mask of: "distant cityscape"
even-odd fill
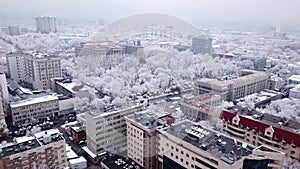
[[[216,28],[212,29],[197,28],[186,21],[171,15],[155,13],[146,13],[125,17],[108,24],[101,20],[97,26],[73,26],[57,24],[56,16],[38,16],[32,19],[35,23],[35,28],[15,25],[1,27],[0,38],[0,169],[124,169],[295,169],[300,167],[300,34],[283,32],[278,25],[266,32],[236,31]]]

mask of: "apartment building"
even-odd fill
[[[131,106],[133,107],[121,108],[116,108],[106,112],[101,113],[85,112],[85,121],[87,140],[87,147],[95,154],[101,153],[105,151],[109,151],[114,153],[118,153],[122,152],[126,150],[127,143],[126,134],[127,134],[126,127],[126,123],[124,117],[132,114],[135,112],[142,111],[144,106]]]
[[[299,135],[300,127],[300,122],[290,119],[279,117],[271,114],[259,112],[255,110],[251,110],[240,106],[235,106],[221,112],[220,117],[223,123],[222,128],[222,132],[227,134],[233,137],[251,144],[256,146],[265,145],[271,147],[276,150],[284,152],[287,156],[293,159],[300,161],[300,133]]]
[[[255,147],[240,141],[207,128],[201,125],[185,120],[171,126],[160,129],[158,129],[157,144],[158,156],[158,169],[188,169],[225,169],[223,168],[231,169],[244,168],[242,169],[267,168],[274,168],[280,169],[284,158],[284,153],[281,152],[266,146],[261,146]]]
[[[206,93],[196,96],[188,95],[190,96],[184,96],[181,102],[181,110],[185,115],[187,119],[197,122],[198,121],[205,120],[209,119],[209,118],[211,114],[215,109],[216,106],[219,106],[222,100],[221,101],[221,96],[216,94],[210,93]]]
[[[211,38],[207,36],[201,35],[203,36],[194,37],[192,40],[192,49],[194,53],[198,54],[199,53],[204,54],[208,53],[206,54],[212,54],[213,50],[212,45],[212,38]]]
[[[49,89],[50,87],[50,79],[55,78],[62,77],[62,73],[61,66],[60,62],[61,58],[56,56],[50,56],[39,54],[29,55],[21,53],[12,53],[6,55],[8,66],[9,74],[12,79],[18,82],[22,82],[32,84],[32,87],[41,90]]]
[[[291,98],[300,99],[300,84],[297,85],[293,88],[289,90],[289,98]]]
[[[59,110],[58,97],[54,95],[49,95],[45,93],[40,93],[42,94],[30,95],[23,99],[18,101],[12,102],[9,103],[10,113],[9,113],[11,117],[13,125],[16,125],[22,123],[26,121],[30,122],[33,119],[44,119],[48,117],[58,116],[59,112]]]
[[[212,79],[204,78],[195,82],[195,94],[197,95],[212,92],[221,96],[222,100],[233,101],[240,98],[250,94],[256,93],[263,90],[268,88],[268,82],[269,76],[267,73],[259,71],[251,70],[247,70],[245,69],[240,71],[240,77],[228,80],[224,80]]]
[[[139,112],[135,113],[126,117],[125,117],[127,128],[127,156],[133,160],[138,164],[144,168],[149,169],[155,168],[157,164],[156,155],[157,155],[156,146],[156,133],[157,135],[156,128],[165,125],[169,125],[174,123],[175,119],[168,114],[164,114],[146,110],[147,111]]]
[[[54,32],[53,33],[57,32],[56,22],[56,18],[51,16],[39,16],[35,18],[35,20],[37,32],[49,34],[48,33]]]
[[[0,169],[14,169],[45,168],[62,169],[68,166],[66,152],[65,141],[61,133],[56,129],[52,129],[50,130],[44,131],[34,134],[34,136],[27,136],[19,138],[16,138],[15,142],[6,144],[0,148]]]

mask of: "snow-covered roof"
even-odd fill
[[[94,158],[97,156],[87,147],[85,146],[81,148],[91,157]]]
[[[293,75],[287,79],[291,80],[289,81],[299,81],[300,83],[300,75]]]
[[[70,165],[74,165],[75,164],[87,162],[87,161],[84,157],[80,156],[81,157],[69,160]]]
[[[13,108],[29,105],[45,102],[47,102],[51,101],[58,100],[58,97],[54,95],[42,95],[35,97],[37,96],[26,98],[26,99],[14,102],[12,102],[10,103],[10,107]]]
[[[60,132],[56,127],[55,129],[51,129],[46,131],[47,133],[47,135],[60,134]],[[33,135],[37,138],[40,138],[46,135],[45,131],[41,131],[43,132],[39,132]]]

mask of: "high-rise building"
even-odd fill
[[[143,167],[149,169],[156,168],[157,162],[156,158],[157,154],[156,147],[156,133],[157,135],[156,129],[164,125],[169,125],[175,122],[175,118],[167,114],[164,115],[160,113],[156,113],[151,111],[146,111],[135,113],[126,117],[125,118],[127,126],[127,153],[128,157],[132,159],[137,163]]]
[[[238,169],[242,168],[244,169],[265,168],[280,169],[284,158],[285,154],[280,151],[274,149],[267,146],[260,146],[256,147],[243,142],[242,142],[201,125],[186,120],[164,128],[158,129],[157,141],[158,161],[158,169],[200,169],[222,169],[226,168],[231,169]]]
[[[17,26],[10,26],[8,27],[9,35],[14,36],[16,36],[20,35],[20,28]]]
[[[233,137],[251,144],[256,146],[265,145],[277,150],[285,153],[289,157],[293,159],[300,160],[300,133],[299,135],[300,127],[300,123],[297,121],[283,117],[276,116],[268,113],[264,113],[239,106],[235,106],[222,111],[220,117],[223,123],[221,131]]]
[[[35,20],[37,32],[44,33],[49,34],[47,33],[53,32],[57,32],[56,22],[56,18],[51,16],[39,16],[35,18]]]
[[[265,57],[248,56],[247,56],[242,56],[241,59],[241,61],[248,60],[252,62],[253,64],[253,68],[254,70],[263,71],[266,66],[267,60]]]
[[[126,135],[127,131],[126,130],[126,123],[124,117],[132,114],[139,111],[143,110],[143,106],[132,106],[134,107],[120,108],[113,110],[107,110],[107,112],[99,113],[101,114],[89,112],[85,112],[85,120],[87,140],[87,147],[95,154],[103,153],[105,151],[109,151],[114,153],[118,153],[126,151],[127,142]]]
[[[221,96],[222,100],[233,101],[235,100],[243,97],[250,94],[256,93],[268,88],[268,84],[269,74],[268,74],[264,72],[252,70],[241,70],[240,73],[240,77],[228,80],[224,80],[212,79],[204,78],[195,82],[195,93],[198,94],[202,94],[211,92],[217,94]]]
[[[34,134],[34,136],[28,136],[17,138],[16,137],[15,142],[5,145],[0,148],[0,168],[2,169],[33,168],[31,169],[38,168],[50,168],[61,169],[66,168],[68,164],[67,160],[66,149],[66,143],[61,133],[56,129],[52,129],[50,130],[44,131]]]
[[[212,54],[212,38],[211,38],[207,36],[201,35],[203,36],[195,37],[192,39],[192,49],[194,53],[199,54],[197,53],[204,54]]]
[[[50,87],[50,80],[53,78],[57,78],[62,77],[62,73],[61,66],[60,62],[61,58],[56,56],[39,55],[29,55],[21,53],[12,53],[14,54],[10,54],[6,55],[8,64],[9,74],[11,78],[18,82],[25,82],[33,85],[31,87],[41,90],[49,89]]]

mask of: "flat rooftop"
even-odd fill
[[[292,81],[300,81],[300,75],[293,75],[288,78],[288,79]]]
[[[82,82],[75,80],[77,81],[65,81],[67,80],[63,81],[63,80],[61,81],[57,81],[56,84],[57,84],[64,88],[72,93],[76,93],[83,90],[88,90],[86,86],[81,83]]]
[[[210,111],[212,110],[214,106],[217,101],[221,102],[221,96],[216,94],[210,93],[206,93],[204,94],[203,94],[196,96],[185,97],[183,100],[183,102],[189,105],[191,105],[203,110]]]
[[[58,100],[58,97],[54,95],[50,95],[43,93],[39,94],[33,95],[28,95],[27,98],[14,102],[12,102],[10,103],[10,107],[13,108],[25,106],[39,103],[52,101],[57,100]]]
[[[127,116],[127,118],[132,120],[137,123],[138,123],[148,129],[152,129],[158,127],[160,125],[157,121],[158,116],[153,113],[150,111],[146,111],[139,113],[135,113],[129,116]]]
[[[105,160],[104,159],[101,163],[105,164],[108,168],[115,169],[122,169],[126,168],[131,169],[142,169],[142,166],[141,166],[129,158],[127,156],[127,158],[122,156],[116,155],[108,155]]]
[[[62,140],[64,140],[63,136],[61,134],[58,129],[49,129],[51,130],[43,131],[35,134],[33,135],[37,138],[36,139],[40,141],[41,145],[45,145],[55,142]],[[48,140],[47,138],[47,141],[43,138],[47,137],[50,139]]]
[[[229,164],[232,164],[240,159],[244,156],[251,155],[254,148],[246,143],[238,141],[215,131],[209,129],[201,125],[192,122],[187,120],[185,120],[172,126],[161,129],[169,134],[174,136],[186,142],[191,144],[196,147],[205,151],[213,156],[222,160]]]
[[[39,142],[33,137],[22,137],[21,139],[20,137],[18,143],[14,143],[14,144],[3,147],[0,148],[0,159],[2,159],[8,156],[10,156],[14,154],[20,153],[28,150],[36,148],[40,146],[41,146]],[[22,158],[21,156],[18,158]]]
[[[282,95],[280,92],[278,92],[270,90],[264,90],[257,93],[254,93],[250,95],[248,95],[242,98],[235,100],[238,102],[243,102],[248,99],[253,101],[255,104],[261,102],[271,99],[274,97]],[[281,98],[280,96],[279,98]]]

